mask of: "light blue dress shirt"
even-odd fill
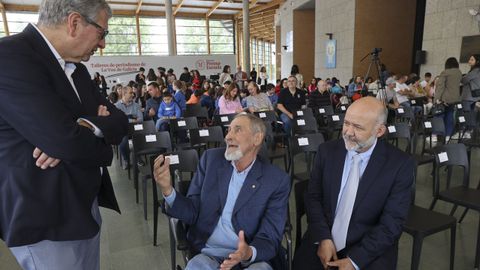
[[[246,169],[241,172],[238,171],[233,161],[232,162],[233,172],[229,184],[228,193],[225,206],[224,206],[222,214],[212,234],[207,241],[205,247],[200,251],[204,254],[212,257],[225,258],[230,254],[236,251],[238,247],[238,236],[235,231],[232,224],[232,215],[235,204],[244,182],[247,176],[256,160],[254,160]],[[171,207],[175,201],[176,195],[175,189],[169,196],[164,197],[167,204]],[[251,263],[255,260],[257,252],[255,247],[251,246],[253,254],[250,260]]]
[[[337,207],[339,204],[340,200],[343,195],[344,190],[347,182],[350,170],[353,160],[353,156],[358,154],[359,155],[361,159],[360,168],[360,184],[361,182],[361,177],[363,174],[367,166],[372,153],[376,145],[377,141],[377,139],[375,139],[375,141],[373,145],[365,152],[361,153],[357,153],[356,151],[348,151],[344,162],[344,167],[342,177],[341,185],[339,195],[337,201]],[[356,270],[357,270],[361,269],[350,259],[354,266]]]

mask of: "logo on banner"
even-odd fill
[[[199,70],[204,70],[206,66],[205,60],[197,60],[195,64],[196,69]]]

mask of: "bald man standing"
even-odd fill
[[[347,110],[342,132],[343,138],[320,145],[313,168],[305,201],[306,205],[308,227],[301,244],[295,253],[294,269],[311,270],[318,270],[336,267],[340,270],[373,270],[396,269],[398,250],[398,241],[410,206],[411,192],[414,176],[414,161],[406,154],[395,148],[380,138],[386,131],[385,123],[387,118],[387,112],[381,102],[372,97],[365,97],[354,102]]]

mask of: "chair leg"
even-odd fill
[[[423,241],[423,237],[418,236],[414,236],[414,238],[412,252],[411,266],[411,270],[417,270],[419,269],[419,265],[421,252]]]
[[[171,262],[171,269],[174,270],[176,269],[176,246],[175,239],[173,233],[173,229],[175,228],[170,228],[170,244]]]
[[[127,167],[128,175],[128,179],[131,179],[131,165],[130,158],[128,158],[127,161]]]
[[[461,223],[465,217],[469,209],[470,208],[466,208],[460,218],[458,222],[459,223]]]
[[[142,179],[142,191],[144,215],[144,219],[147,220],[147,182],[148,176],[143,176]]]
[[[455,205],[451,208],[453,209],[451,210],[449,215],[452,216],[453,216],[458,206],[457,204],[453,204]]]
[[[456,233],[456,225],[453,225],[451,229],[451,238],[450,255],[450,270],[453,270],[454,268],[455,249]]]
[[[153,219],[154,230],[153,234],[154,246],[157,246],[157,240],[158,222],[158,218],[159,212],[158,208],[159,208],[158,202],[154,202],[154,221]]]
[[[477,241],[475,259],[474,268],[477,269],[479,268],[479,262],[480,242],[480,221],[479,219],[479,223],[477,235]]]
[[[429,210],[433,210],[437,201],[437,200],[438,199],[434,198],[429,208]]]

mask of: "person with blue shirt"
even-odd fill
[[[238,114],[231,123],[225,139],[227,148],[210,149],[204,152],[186,196],[173,190],[169,167],[170,160],[160,156],[156,159],[154,166],[154,177],[160,188],[166,202],[164,211],[167,215],[177,218],[189,225],[187,239],[195,255],[187,264],[186,270],[199,269],[208,270],[240,268],[254,270],[273,270],[270,261],[278,255],[288,211],[287,205],[290,187],[290,178],[286,173],[258,155],[264,140],[266,130],[265,125],[261,119],[251,114]]]
[[[175,92],[174,95],[175,102],[177,103],[183,113],[186,109],[186,97],[185,95],[186,87],[185,83],[179,80],[175,80],[173,83],[173,88]]]
[[[169,92],[165,92],[163,95],[163,100],[159,107],[157,115],[158,119],[156,123],[156,129],[160,131],[167,131],[169,128],[169,119],[181,118],[181,110],[179,106],[176,102],[173,101],[173,97],[172,96]]]

